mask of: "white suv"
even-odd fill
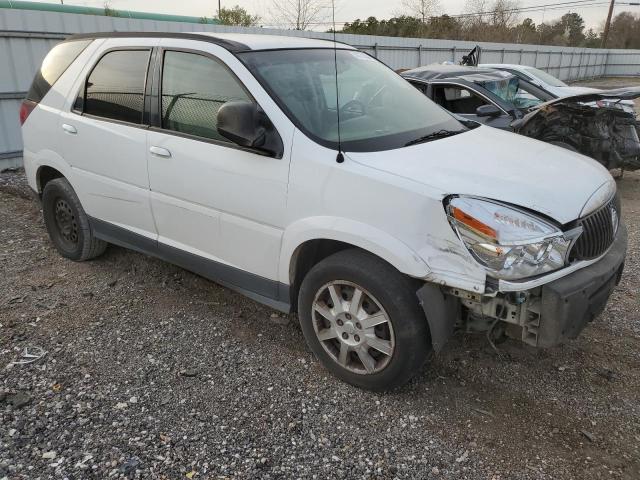
[[[608,172],[595,161],[565,149],[455,118],[375,59],[348,46],[327,41],[259,35],[118,33],[75,36],[53,48],[45,60],[22,107],[25,167],[30,185],[42,198],[44,219],[53,243],[62,255],[78,262],[99,256],[110,242],[165,259],[284,312],[297,311],[306,340],[321,362],[338,377],[360,387],[381,390],[402,384],[421,368],[431,350],[440,350],[456,327],[486,332],[494,339],[506,334],[543,348],[576,336],[603,308],[620,275],[626,251],[626,230],[621,223],[615,184]]]

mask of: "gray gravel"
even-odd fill
[[[624,217],[630,229],[630,250],[624,277],[606,311],[578,340],[554,349],[539,352],[507,340],[496,355],[482,336],[459,335],[408,386],[389,394],[371,394],[339,382],[325,372],[306,347],[295,317],[284,317],[237,294],[159,260],[111,246],[98,260],[79,264],[62,259],[50,245],[37,203],[29,199],[22,172],[0,174],[0,343],[0,479],[97,478],[367,478],[527,479],[640,478],[640,219],[640,174],[628,174],[618,183],[624,200]],[[48,353],[29,365],[15,365],[25,347],[41,347]]]

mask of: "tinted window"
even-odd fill
[[[235,77],[222,65],[213,59],[196,54],[169,51],[165,53],[162,80],[162,124],[163,128],[189,134],[224,141],[228,141],[217,132],[217,114],[220,107],[225,103],[232,100],[251,101]]]
[[[144,105],[144,87],[150,52],[146,50],[130,50],[126,51],[112,51],[103,56],[93,70],[87,80],[84,107],[85,113],[102,117],[134,123],[141,124]]]
[[[31,87],[26,98],[37,103],[41,101],[53,85],[80,54],[93,40],[81,40],[61,43],[54,47],[46,56],[32,83]]]

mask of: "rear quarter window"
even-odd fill
[[[74,61],[87,47],[94,40],[77,40],[58,44],[47,54],[39,70],[36,74],[26,98],[34,102],[39,103],[49,91],[53,85]]]

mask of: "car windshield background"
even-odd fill
[[[509,78],[490,80],[479,82],[484,88],[510,104],[515,104],[517,100],[519,85],[519,79],[515,77],[509,77]]]
[[[529,74],[547,84],[551,86],[558,87],[567,87],[568,85],[562,81],[551,75],[543,71],[536,68],[527,68],[526,70],[528,74]]]
[[[162,84],[162,127],[169,130],[225,142],[230,142],[217,132],[217,112],[223,104],[233,100],[253,102],[238,81],[222,64],[209,57],[192,53],[176,51],[166,51],[164,57]]]
[[[432,102],[401,77],[376,60],[362,52],[342,49],[291,49],[282,50],[247,52],[238,55],[241,59],[302,131],[319,143],[330,148],[337,148],[338,134],[338,113],[336,107],[336,60],[340,113],[340,133],[343,151],[375,151],[399,148],[416,139],[441,130],[461,131],[466,128],[450,114]]]

